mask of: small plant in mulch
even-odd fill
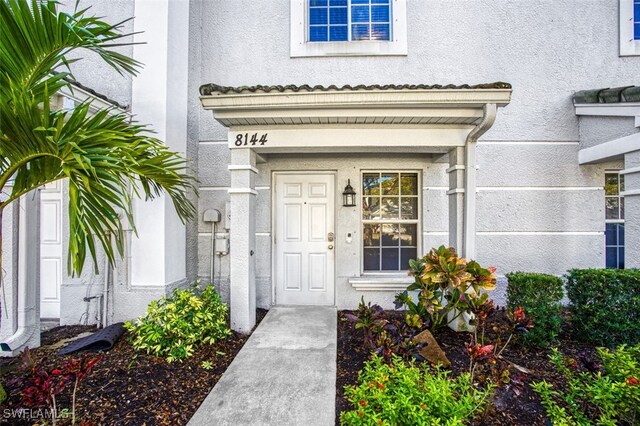
[[[52,423],[56,425],[58,418],[66,418],[70,416],[72,425],[76,425],[76,397],[79,383],[85,379],[94,366],[103,359],[103,355],[92,355],[86,354],[78,358],[69,358],[61,362],[59,366],[52,368],[43,368],[44,360],[35,361],[28,347],[23,352],[21,358],[21,376],[8,382],[11,392],[20,395],[20,402],[17,408],[31,410],[44,408],[49,410]],[[67,409],[61,410],[56,398],[70,385],[73,387],[71,393],[72,404],[70,414]]]
[[[604,348],[597,348],[597,360],[585,354],[575,357],[564,356],[558,349],[553,349],[549,357],[556,369],[567,380],[564,389],[559,389],[544,380],[531,385],[539,395],[549,418],[554,425],[587,425],[591,424],[606,425],[635,425],[640,423],[640,344],[632,347],[622,346],[614,351]]]
[[[418,346],[411,341],[418,328],[414,327],[409,321],[399,321],[398,319],[388,318],[383,308],[376,304],[365,303],[363,296],[358,308],[353,314],[349,313],[344,313],[344,318],[352,324],[356,330],[362,330],[364,349],[389,361],[392,355],[407,357],[413,354]]]
[[[511,368],[515,366],[501,356],[516,334],[527,334],[533,327],[533,323],[527,316],[523,308],[519,307],[512,311],[507,309],[506,315],[499,315],[507,321],[494,321],[489,333],[487,333],[487,324],[490,316],[495,316],[496,309],[492,300],[488,299],[481,300],[477,297],[471,306],[474,317],[475,328],[469,343],[465,343],[469,357],[469,371],[472,381],[478,379],[480,383],[490,383],[498,385],[510,382]],[[517,366],[521,371],[523,367]]]
[[[127,322],[124,327],[132,333],[132,342],[135,349],[144,351],[155,356],[164,357],[170,362],[187,358],[193,355],[195,349],[203,345],[214,345],[217,341],[225,339],[232,335],[228,323],[228,307],[222,302],[213,285],[209,285],[200,290],[198,281],[187,289],[176,289],[170,297],[150,302],[146,314],[133,323]]]

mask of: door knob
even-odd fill
[[[328,248],[330,250],[331,250],[335,247],[333,245],[329,245]]]

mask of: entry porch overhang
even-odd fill
[[[234,145],[236,134],[260,129],[269,131],[268,142],[250,146],[262,153],[285,151],[293,147],[314,152],[330,151],[334,152],[359,151],[376,147],[401,151],[403,147],[424,152],[446,152],[452,147],[465,145],[468,135],[483,121],[486,105],[505,106],[510,102],[511,86],[506,83],[492,83],[472,86],[409,85],[333,86],[274,86],[228,87],[209,84],[200,87],[201,101],[204,109],[212,111],[215,119],[230,130],[229,148],[243,147]],[[305,129],[304,140],[300,138],[300,129]]]
[[[228,129],[228,145],[231,151],[231,186],[229,190],[231,223],[230,234],[231,253],[230,274],[231,323],[234,330],[249,331],[255,323],[255,214],[255,175],[258,171],[256,162],[268,160],[268,154],[285,153],[353,153],[364,152],[385,154],[391,152],[448,154],[449,243],[467,258],[475,258],[475,207],[476,177],[475,150],[476,142],[493,124],[498,108],[510,103],[511,86],[505,82],[471,86],[410,85],[370,86],[276,86],[228,87],[209,84],[200,87],[200,99],[204,109],[212,111],[214,118]]]

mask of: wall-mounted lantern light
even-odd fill
[[[356,206],[356,194],[354,190],[350,184],[350,178],[347,185],[344,190],[343,194],[343,206],[347,207],[351,207]]]

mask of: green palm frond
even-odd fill
[[[50,96],[65,87],[69,87],[72,76],[67,55],[78,48],[95,52],[108,64],[121,73],[135,74],[140,63],[112,49],[129,43],[120,40],[131,35],[118,32],[122,24],[110,25],[94,17],[85,17],[86,10],[69,14],[57,12],[54,1],[0,0],[0,150],[0,190],[5,192],[12,180],[10,191],[0,205],[0,210],[19,197],[47,183],[66,178],[69,186],[69,269],[79,274],[89,253],[95,262],[98,245],[102,247],[110,261],[114,263],[116,251],[123,254],[124,241],[122,220],[127,219],[133,226],[132,197],[155,198],[165,191],[170,196],[179,216],[184,221],[194,216],[195,208],[186,195],[194,189],[194,178],[187,173],[185,159],[171,151],[144,126],[130,122],[129,117],[112,109],[104,109],[91,114],[89,102],[82,103],[71,110],[52,110],[49,103]],[[110,235],[115,236],[115,249],[110,240]]]

